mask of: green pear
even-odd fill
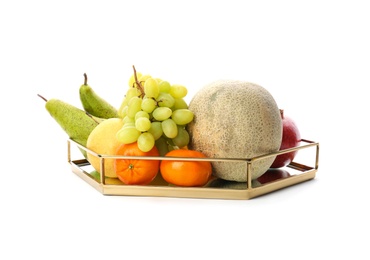
[[[85,72],[84,77],[84,84],[80,86],[79,93],[81,102],[83,107],[85,111],[92,115],[96,117],[109,119],[107,118],[119,118],[117,109],[96,93],[92,88],[92,87],[87,84],[87,76]]]
[[[61,100],[57,99],[51,99],[47,100],[42,95],[37,95],[40,97],[46,102],[45,107],[46,109],[52,117],[68,135],[70,139],[85,147],[86,147],[87,140],[90,134],[95,127],[99,125],[99,121],[98,121],[90,116],[85,111],[74,106]],[[80,149],[83,154],[86,159],[86,150]]]

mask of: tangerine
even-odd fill
[[[159,160],[148,160],[137,158],[139,159],[115,159],[114,164],[116,176],[124,183],[130,185],[144,185],[148,184],[158,175],[160,162]],[[158,149],[154,146],[150,151],[146,152],[141,151],[138,146],[137,142],[129,144],[124,144],[120,145],[117,149],[116,155],[123,156],[159,156]]]
[[[212,172],[212,167],[210,161],[185,161],[180,159],[178,160],[162,160],[160,164],[160,171],[162,176],[164,180],[171,184],[178,186],[191,187],[202,186],[206,184],[209,180],[211,176]],[[166,157],[170,156],[176,157],[205,158],[206,156],[202,153],[198,151],[186,149],[176,149],[169,152],[165,155]]]

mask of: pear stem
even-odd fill
[[[97,123],[99,124],[99,123],[90,113],[86,112],[85,112],[87,116],[88,116],[92,119]]]
[[[87,85],[87,75],[88,74],[84,73],[84,85]]]
[[[39,94],[36,94],[46,102],[48,101],[48,100]]]

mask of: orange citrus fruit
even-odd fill
[[[178,186],[191,187],[202,186],[206,184],[209,180],[211,176],[212,172],[212,167],[210,161],[184,161],[180,159],[178,160],[162,160],[160,164],[160,171],[162,176],[164,180],[171,184]],[[198,151],[185,149],[177,149],[169,152],[164,156],[194,158],[207,158],[204,154]]]
[[[115,159],[114,164],[115,168],[115,172],[117,176],[123,183],[128,184],[144,185],[148,184],[158,175],[160,162],[159,160],[151,160],[139,159]],[[144,152],[140,150],[136,142],[129,144],[123,144],[119,146],[117,150],[116,155],[123,156],[159,156],[159,152],[155,146],[148,152]]]

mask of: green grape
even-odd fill
[[[123,99],[121,103],[121,107],[127,106],[129,99],[130,98],[126,96],[128,95],[126,94]]]
[[[186,102],[183,98],[175,98],[175,102],[173,107],[171,107],[172,110],[183,109],[187,109],[188,107],[187,103]]]
[[[150,98],[146,97],[144,97],[141,105],[141,109],[146,112],[148,113],[152,113],[155,108],[157,107],[157,103],[155,99]]]
[[[144,117],[140,117],[136,120],[135,121],[135,125],[136,129],[140,131],[141,132],[145,132],[149,130],[151,126],[151,120],[150,122],[149,118]]]
[[[141,117],[144,117],[150,119],[149,113],[148,113],[144,111],[141,110],[139,111],[135,114],[135,118],[134,119],[136,120]]]
[[[172,114],[172,110],[170,108],[166,107],[157,107],[153,112],[152,114],[155,120],[160,121],[162,121],[168,119]]]
[[[145,74],[145,75],[140,76],[142,77],[138,77],[138,80],[142,87],[143,86],[144,86],[146,80],[152,77],[150,76],[152,75]]]
[[[164,92],[160,92],[157,98],[156,98],[158,105],[158,106],[163,107],[167,107],[171,108],[174,104],[175,103],[175,99],[168,93]]]
[[[148,98],[157,98],[159,94],[159,89],[157,81],[153,78],[148,78],[145,82],[144,86],[144,90],[145,94]]]
[[[173,143],[177,146],[181,148],[187,146],[189,143],[190,138],[189,134],[185,128],[181,126],[178,126],[178,132],[177,136],[172,139]]]
[[[137,112],[141,110],[141,107],[142,99],[136,96],[131,98],[128,104],[127,115],[128,116],[132,118],[134,118]]]
[[[118,114],[120,118],[124,118],[127,114],[127,112],[128,106],[126,104],[122,103],[122,104],[118,111]]]
[[[127,107],[129,102],[132,97],[137,97],[141,95],[141,94],[140,90],[134,87],[132,87],[128,89],[124,98],[121,104],[119,109],[118,110],[118,114],[120,118],[123,118],[127,113],[127,111],[125,107]]]
[[[176,137],[178,133],[178,129],[176,123],[171,119],[167,119],[162,122],[162,129],[165,136],[169,138],[174,138]]]
[[[187,91],[188,92],[186,87],[182,85],[175,84],[171,86],[170,91],[169,93],[175,98],[183,98],[187,95]]]
[[[128,104],[131,98],[134,97],[138,97],[142,94],[140,90],[138,88],[134,87],[127,89],[126,96],[124,102],[126,102],[126,104]]]
[[[169,82],[167,81],[161,81],[158,85],[160,93],[161,92],[169,93],[171,88],[171,86]]]
[[[154,146],[155,144],[155,140],[152,134],[147,132],[143,133],[141,133],[137,140],[137,142],[138,146],[141,151],[146,152],[150,151]]]
[[[124,125],[128,123],[134,123],[135,122],[134,118],[128,117],[130,116],[125,116],[123,119],[123,125]]]
[[[163,134],[162,126],[161,122],[152,122],[151,125],[150,129],[147,131],[152,134],[155,140],[158,140]]]
[[[135,122],[126,122],[122,127],[121,129],[129,127],[135,127]]]
[[[166,138],[167,143],[173,147],[175,147],[175,144],[173,142],[171,138]]]
[[[170,144],[166,145],[168,146],[168,151],[171,151],[175,149],[176,148],[172,145]]]
[[[161,78],[160,78],[155,78],[155,79],[158,85],[159,84],[163,81]]]
[[[139,130],[138,131],[134,125],[126,125],[128,126],[124,126],[117,132],[116,137],[118,141],[122,143],[127,144],[133,143],[137,141],[139,136],[141,135],[141,133]]]
[[[171,117],[176,124],[179,125],[185,125],[189,123],[193,120],[194,116],[193,112],[188,109],[178,109],[174,111],[173,112],[171,116]]]
[[[169,149],[168,144],[166,140],[163,136],[161,137],[155,141],[155,145],[157,148],[160,155],[161,156],[165,156],[169,151]]]
[[[133,87],[135,82],[135,74],[133,74],[129,79],[128,85],[130,86],[128,87]],[[138,72],[136,72],[137,78],[139,79],[142,75],[142,73]]]
[[[165,140],[166,138],[167,148],[170,152],[171,151],[175,149],[179,149],[179,147],[178,147],[173,143],[172,139],[168,138],[164,136]]]

